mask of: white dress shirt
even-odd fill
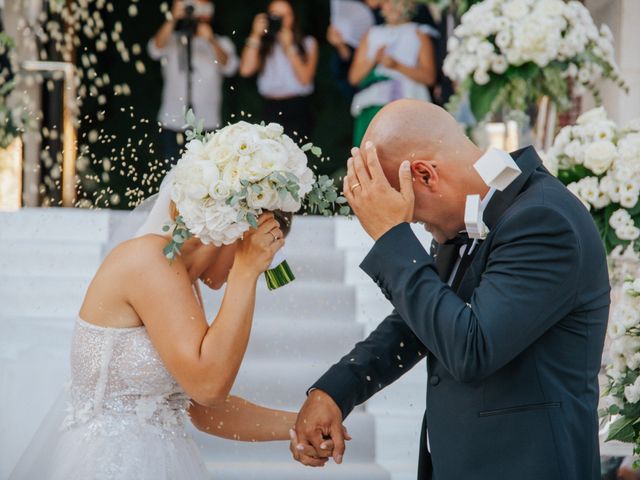
[[[209,41],[201,37],[194,37],[192,45],[192,64],[193,68],[192,87],[192,104],[196,118],[204,120],[204,129],[212,130],[220,126],[222,97],[223,76],[233,76],[238,69],[239,61],[234,45],[228,37],[217,36],[218,42],[227,55],[227,63],[223,65],[217,61],[214,48]],[[164,127],[175,130],[182,130],[185,124],[184,111],[187,104],[187,62],[186,45],[182,35],[173,33],[163,49],[157,48],[154,37],[148,43],[147,49],[150,57],[155,60],[161,60],[164,80],[161,106],[157,119]]]

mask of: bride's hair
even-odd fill
[[[273,212],[275,218],[279,223],[284,236],[286,238],[290,232],[293,216],[293,214],[288,212],[283,212],[278,210]],[[170,201],[169,214],[172,221],[175,221],[179,213],[178,209],[174,201]]]

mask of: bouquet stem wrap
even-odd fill
[[[292,271],[288,263],[281,252],[278,252],[275,257],[269,270],[264,273],[268,289],[271,291],[284,286],[295,280],[295,276]]]

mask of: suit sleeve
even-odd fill
[[[330,395],[342,411],[344,420],[355,406],[365,401],[377,392],[396,380],[410,369],[424,357],[426,350],[424,346],[400,317],[398,313],[394,311],[364,340],[355,345],[354,349],[328,370],[310,389],[319,389]]]
[[[571,311],[574,304],[581,267],[579,241],[568,219],[554,209],[544,206],[532,206],[520,211],[503,221],[495,232],[486,269],[468,304],[461,300],[437,275],[433,259],[422,247],[407,224],[398,225],[378,240],[361,266],[383,289],[404,321],[426,347],[459,382],[473,382],[482,380],[504,366]]]

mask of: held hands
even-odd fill
[[[251,272],[257,276],[267,270],[271,264],[276,253],[284,244],[284,236],[279,223],[274,217],[272,213],[266,213],[260,216],[257,229],[251,229],[245,233],[243,239],[239,240],[234,262],[234,267],[242,268]]]
[[[400,192],[391,186],[382,169],[375,146],[371,142],[367,142],[364,151],[354,147],[351,152],[353,156],[348,161],[348,173],[344,179],[343,192],[355,214],[366,231],[376,241],[388,231],[397,225],[413,220],[415,198],[413,188],[413,181],[410,162],[407,160],[402,163],[399,170],[399,178]]]
[[[321,467],[325,465],[329,457],[333,457],[337,464],[342,463],[345,447],[345,440],[352,440],[342,423],[342,414],[340,409],[329,395],[322,391],[316,389],[310,393],[298,415],[295,428],[290,431],[291,438],[290,449],[295,460],[307,466]]]

